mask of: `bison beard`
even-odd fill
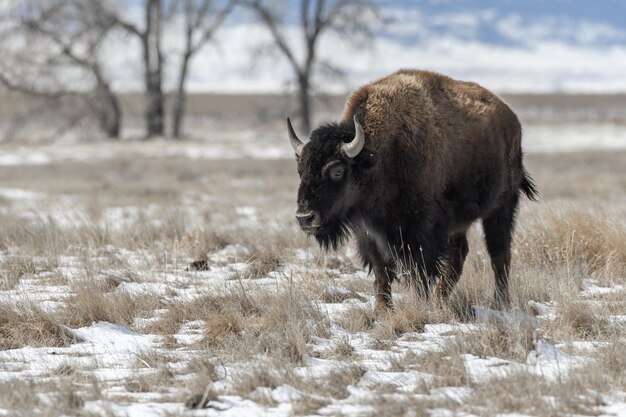
[[[331,249],[335,250],[349,238],[351,231],[348,223],[344,220],[338,220],[327,223],[321,230],[314,233],[314,236],[320,246],[325,250]]]
[[[375,275],[376,309],[380,313],[392,307],[391,284],[400,268],[412,272],[413,282],[422,282],[427,294],[433,280],[438,277],[434,293],[438,297],[446,300],[460,277],[468,250],[466,231],[474,221],[481,219],[495,279],[495,302],[498,307],[507,307],[509,303],[508,284],[512,235],[520,193],[535,201],[537,197],[535,186],[522,165],[521,127],[517,118],[510,108],[497,97],[477,84],[458,81],[431,72],[403,70],[360,88],[349,97],[341,121],[321,126],[311,134],[310,141],[302,143],[288,123],[290,141],[298,157],[298,170],[301,181],[298,194],[298,221],[303,229],[314,236],[323,249],[335,249],[354,234],[364,264]]]

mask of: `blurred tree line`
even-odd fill
[[[0,9],[0,83],[5,89],[21,95],[38,97],[43,105],[52,108],[68,102],[81,110],[64,117],[69,126],[85,116],[94,120],[102,134],[111,139],[118,139],[121,135],[124,117],[118,91],[113,86],[103,51],[119,36],[137,39],[140,46],[142,69],[145,137],[164,137],[183,138],[187,98],[187,80],[192,62],[232,16],[252,16],[268,33],[272,45],[259,45],[251,59],[260,52],[277,52],[289,65],[292,71],[302,130],[310,132],[312,114],[311,95],[314,90],[313,78],[318,75],[341,76],[342,69],[320,59],[319,40],[328,32],[337,32],[354,46],[362,45],[373,36],[373,27],[381,21],[378,8],[372,0],[142,0],[130,2],[111,0],[5,0],[14,2]],[[183,47],[172,56],[173,52],[164,53],[163,33],[176,31]],[[164,91],[164,68],[172,62],[177,63],[174,91]],[[172,106],[166,106],[166,93],[172,96]]]

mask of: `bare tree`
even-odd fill
[[[162,0],[144,0],[142,6],[144,13],[144,22],[143,27],[123,17],[121,11],[116,9],[108,2],[101,0],[92,0],[100,10],[100,14],[107,20],[139,39],[141,44],[144,67],[144,78],[146,99],[145,108],[146,133],[148,137],[164,135],[164,108],[163,77],[164,57],[162,51],[162,43],[161,39],[164,20]]]
[[[22,56],[16,57],[11,62],[0,67],[0,83],[10,90],[46,99],[54,106],[62,98],[68,97],[79,98],[90,108],[90,112],[81,111],[77,113],[83,116],[90,114],[95,117],[101,130],[110,138],[118,138],[121,130],[122,116],[118,99],[104,73],[99,55],[100,49],[112,26],[100,16],[90,0],[45,0],[24,3],[16,15],[19,21],[17,28],[24,44],[44,45],[38,52],[41,57],[30,57],[29,54],[35,55],[32,50],[23,51]],[[83,84],[77,83],[79,87],[71,87],[65,78],[77,73],[83,76]],[[81,117],[73,117],[74,121],[78,121]],[[22,73],[31,73],[31,78]]]
[[[182,134],[182,127],[186,109],[187,92],[185,87],[191,61],[199,50],[213,39],[215,33],[235,6],[236,0],[228,0],[220,8],[215,0],[185,0],[181,3],[184,21],[184,49],[181,58],[178,74],[177,88],[173,106],[172,134],[174,138],[180,138]]]
[[[328,63],[320,63],[317,48],[320,39],[325,32],[333,31],[341,33],[346,40],[371,37],[372,32],[370,28],[372,17],[378,19],[378,9],[373,0],[299,0],[297,13],[299,17],[298,29],[301,33],[304,46],[304,55],[299,60],[297,50],[299,46],[289,42],[286,32],[288,25],[279,11],[278,3],[271,0],[241,0],[246,5],[255,13],[271,34],[274,44],[292,67],[298,88],[298,98],[302,129],[306,132],[310,132],[312,111],[311,102],[312,80],[316,66],[324,65],[328,68],[333,67]]]

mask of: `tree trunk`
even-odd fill
[[[89,101],[100,128],[107,138],[112,139],[119,139],[121,131],[122,115],[118,99],[112,91],[107,83],[99,82]]]
[[[310,135],[311,121],[311,107],[310,98],[309,77],[309,73],[305,73],[298,76],[298,84],[299,89],[298,94],[301,122],[301,129],[306,135]]]
[[[122,115],[118,99],[109,91],[109,94],[106,101],[107,105],[107,109],[105,113],[105,116],[101,123],[101,127],[105,133],[108,138],[116,140],[120,138],[121,130],[122,119]]]
[[[172,134],[175,139],[180,139],[182,136],[182,126],[186,111],[186,102],[187,98],[185,85],[188,72],[189,62],[192,54],[188,49],[183,57],[180,70],[176,96],[175,99],[173,111],[173,128]]]
[[[162,58],[160,34],[161,34],[161,0],[148,0],[146,15],[146,30],[143,41],[145,72],[146,96],[146,107],[145,111],[146,125],[146,132],[148,137],[158,136],[162,136],[164,132],[164,96],[162,90]]]
[[[157,74],[147,74],[146,79],[146,107],[145,111],[146,125],[146,132],[148,137],[158,136],[162,136],[164,131],[163,122],[164,109],[163,108],[163,95],[160,82],[157,78]]]
[[[103,106],[101,114],[99,118],[100,123],[100,127],[108,138],[113,139],[119,139],[121,131],[122,115],[120,108],[118,99],[110,91],[106,91],[105,95],[102,100]]]

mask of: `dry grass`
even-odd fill
[[[180,391],[185,397],[185,406],[192,409],[205,407],[208,402],[216,399],[217,395],[213,388],[213,383],[221,378],[214,362],[207,359],[210,352],[203,352],[194,356],[188,363],[183,374],[193,376],[188,381],[185,387]]]
[[[524,224],[518,232],[517,253],[525,261],[550,270],[559,265],[564,265],[569,276],[590,274],[600,276],[621,276],[626,272],[626,247],[623,243],[626,239],[626,230],[621,222],[603,210],[586,210],[575,207],[566,207],[558,209],[542,210],[541,217],[536,217]]]
[[[133,295],[126,292],[118,292],[106,293],[98,291],[97,286],[77,285],[75,294],[67,300],[65,309],[59,314],[66,325],[73,327],[87,326],[94,322],[104,321],[125,326],[132,327],[135,318],[156,308],[159,303],[157,298],[149,294],[143,294]]]
[[[474,393],[470,398],[466,406],[469,410],[482,411],[483,415],[495,415],[499,413],[513,412],[531,415],[554,415],[559,411],[564,412],[565,410],[554,406],[543,399],[546,394],[543,390],[543,385],[539,379],[535,375],[527,373],[517,373],[510,376],[498,379],[497,382],[484,384],[478,386]]]
[[[359,365],[351,364],[341,366],[322,377],[311,379],[302,379],[294,384],[296,387],[311,395],[331,398],[337,400],[346,399],[350,394],[348,387],[357,383],[365,373],[366,369]]]
[[[417,356],[411,353],[406,354],[402,361],[407,364],[422,372],[432,374],[438,377],[434,386],[467,386],[469,383],[469,378],[463,361],[460,357],[460,352],[457,346],[453,343],[446,343],[441,351],[437,352],[427,352]]]
[[[174,375],[172,373],[167,367],[163,366],[157,369],[131,377],[125,381],[125,388],[127,392],[134,393],[159,392],[167,392],[172,384]]]
[[[299,416],[303,416],[314,415],[319,409],[328,405],[331,401],[329,398],[312,395],[304,395],[292,402],[292,411],[293,415]]]
[[[255,279],[265,277],[269,273],[277,269],[282,263],[280,258],[277,253],[271,250],[266,249],[263,251],[258,252],[248,259],[248,266],[243,274],[243,278]]]
[[[301,364],[304,357],[308,352],[307,344],[313,336],[324,337],[330,337],[328,319],[312,301],[299,293],[295,287],[291,287],[281,294],[267,294],[259,299],[259,304],[262,308],[260,316],[253,317],[243,342],[258,352],[295,364]]]
[[[217,314],[210,317],[205,324],[204,335],[208,342],[214,344],[218,344],[230,336],[237,336],[241,333],[241,328],[238,320],[236,316],[232,314]]]
[[[535,329],[532,323],[526,320],[515,321],[511,320],[490,320],[486,323],[485,327],[475,331],[461,333],[454,342],[458,344],[459,351],[463,353],[468,353],[482,357],[496,357],[524,362],[529,352],[534,349]]]
[[[190,233],[186,234],[181,238],[180,245],[182,250],[189,254],[190,257],[197,261],[197,265],[201,265],[203,261],[206,269],[207,255],[228,245],[236,242],[236,240],[227,233],[212,229],[208,231],[195,230]],[[195,270],[201,270],[202,268],[196,267]]]
[[[233,378],[234,391],[233,392],[245,397],[260,387],[273,389],[284,383],[288,378],[287,371],[278,367],[276,363],[258,363],[250,366],[250,369],[237,373]]]
[[[12,289],[19,284],[21,278],[30,274],[34,274],[36,270],[34,262],[31,257],[19,256],[9,256],[0,261],[0,290],[8,290]]]
[[[556,383],[547,381],[536,375],[524,372],[518,372],[497,380],[497,382],[482,384],[476,387],[474,391],[462,408],[470,412],[479,412],[483,415],[495,416],[504,413],[521,413],[527,415],[547,416],[562,415],[598,415],[597,407],[605,404],[597,391],[589,390],[592,386],[581,377],[569,378]]]
[[[611,332],[611,326],[606,317],[606,313],[602,307],[594,305],[590,303],[573,298],[569,300],[563,300],[558,304],[557,313],[557,318],[547,326],[547,332],[551,337],[555,337],[562,340],[574,339],[596,339],[608,336]]]
[[[355,349],[351,345],[349,337],[346,334],[345,336],[339,337],[333,344],[330,350],[325,352],[322,356],[327,359],[344,360],[348,360],[353,358]]]
[[[293,198],[297,180],[291,161],[204,162],[171,159],[155,161],[94,162],[86,179],[84,164],[56,166],[59,176],[40,167],[0,169],[0,186],[28,187],[55,194],[73,195],[78,210],[86,209],[85,223],[72,228],[44,215],[35,220],[0,212],[1,291],[20,289],[19,282],[35,273],[30,285],[69,285],[59,310],[44,310],[30,303],[0,303],[0,350],[30,346],[67,346],[72,342],[62,329],[108,320],[141,332],[164,336],[165,343],[154,350],[139,352],[132,365],[138,369],[114,394],[135,402],[141,393],[159,393],[164,400],[186,402],[189,408],[202,407],[221,396],[235,394],[272,406],[277,405],[267,394],[270,389],[288,383],[303,393],[292,405],[294,415],[314,414],[327,404],[350,397],[349,385],[356,385],[365,373],[370,352],[355,349],[357,338],[373,338],[368,348],[399,352],[409,343],[427,342],[433,334],[421,334],[427,324],[472,322],[471,305],[490,305],[494,280],[478,228],[470,233],[470,252],[461,281],[448,305],[425,300],[394,284],[395,310],[376,319],[367,301],[372,295],[372,277],[353,276],[356,269],[344,251],[302,259],[292,249],[315,253],[315,242],[305,239],[293,225]],[[623,330],[606,316],[626,314],[622,293],[581,298],[577,295],[590,277],[608,287],[626,282],[625,234],[615,194],[626,190],[604,167],[605,158],[591,155],[589,172],[601,172],[595,181],[608,181],[616,188],[600,198],[599,206],[589,207],[577,189],[593,190],[592,183],[564,184],[560,171],[574,172],[560,158],[577,162],[580,156],[530,156],[542,164],[530,167],[546,201],[540,205],[522,205],[514,249],[511,282],[513,309],[529,312],[528,301],[552,302],[556,307],[556,320],[546,320],[536,335],[528,322],[488,321],[480,331],[448,333],[439,352],[409,350],[389,362],[389,371],[415,370],[436,376],[401,400],[383,383],[367,402],[377,415],[395,416],[412,409],[417,416],[439,406],[456,413],[491,415],[507,412],[546,415],[598,413],[599,394],[611,389],[626,391]],[[586,354],[598,360],[554,384],[531,374],[510,375],[495,383],[471,383],[461,356],[466,353],[523,362],[537,337],[555,342],[586,340],[608,342],[607,346]],[[89,415],[61,386],[18,382],[0,384],[0,403],[21,415]],[[90,371],[78,360],[50,369],[50,374],[70,381],[80,399],[113,398],[113,393],[92,391],[86,378]],[[228,269],[231,260],[211,261],[215,252],[230,244],[243,244],[249,251],[237,259],[249,265],[234,278],[214,286],[215,270]],[[293,368],[307,365],[306,358],[319,349],[318,338],[335,341],[320,355],[343,364],[324,377],[303,377]],[[135,206],[140,214],[133,226],[119,228],[98,223],[109,208]],[[462,402],[431,398],[437,387],[471,387],[474,393]],[[124,292],[122,283],[167,285],[164,295]],[[234,208],[254,205],[259,217],[258,224],[238,217]],[[333,324],[324,309],[338,308],[320,303],[346,303],[347,309]],[[174,339],[184,327],[202,338],[200,343],[188,344]],[[33,393],[58,392],[56,412]],[[191,260],[203,261],[204,274],[184,270]],[[330,326],[340,325],[348,334],[337,338]],[[232,391],[217,380],[234,378]],[[291,261],[301,267],[288,276]],[[248,185],[238,180],[263,180]],[[623,161],[626,156],[616,155],[610,160]],[[5,393],[15,391],[14,400]],[[340,287],[347,291],[325,290]]]
[[[53,382],[47,381],[43,382],[16,380],[0,382],[0,405],[10,411],[10,416],[21,417],[58,417],[70,415],[83,416],[96,416],[84,408],[85,401],[99,397],[101,394],[95,384],[85,384],[77,385],[65,378]]]
[[[359,332],[366,332],[372,330],[375,324],[375,316],[371,306],[365,305],[354,304],[347,309],[337,321],[338,324],[347,331],[352,333]]]
[[[610,343],[599,350],[597,362],[590,366],[588,370],[584,370],[579,375],[591,375],[589,379],[595,385],[595,389],[601,391],[607,386],[611,386],[612,389],[620,391],[626,391],[626,344],[623,336],[620,338],[615,338]]]
[[[0,350],[13,349],[28,346],[48,346],[52,347],[67,346],[71,343],[71,339],[63,330],[61,324],[55,316],[30,303],[22,303],[2,302],[0,305]]]
[[[366,300],[365,298],[354,291],[346,290],[337,291],[329,288],[324,288],[320,296],[321,301],[325,303],[341,303],[348,300],[354,299],[358,301],[365,302]]]
[[[409,291],[407,295],[395,301],[393,311],[382,317],[379,324],[375,330],[374,334],[380,338],[386,335],[389,339],[410,332],[423,332],[425,324],[429,324],[445,322],[457,319],[447,304],[442,304],[435,300],[425,300],[413,291]]]
[[[235,291],[220,295],[205,295],[186,302],[173,302],[167,305],[167,313],[141,331],[167,335],[175,334],[183,323],[198,320],[204,321],[204,342],[218,348],[226,355],[233,357],[248,357],[252,354],[257,353],[283,359],[293,363],[300,363],[307,351],[307,344],[313,336],[328,336],[328,321],[315,305],[301,294],[290,290],[281,293],[259,292],[252,294],[243,291]]]
[[[248,296],[244,293],[231,292],[223,294],[204,294],[190,300],[166,302],[165,306],[167,313],[144,328],[142,332],[169,335],[177,333],[181,325],[188,321],[202,320],[207,322],[206,331],[210,333],[211,327],[220,328],[226,323],[230,323],[230,329],[228,333],[238,333],[238,318],[258,314],[259,308],[254,298]]]

